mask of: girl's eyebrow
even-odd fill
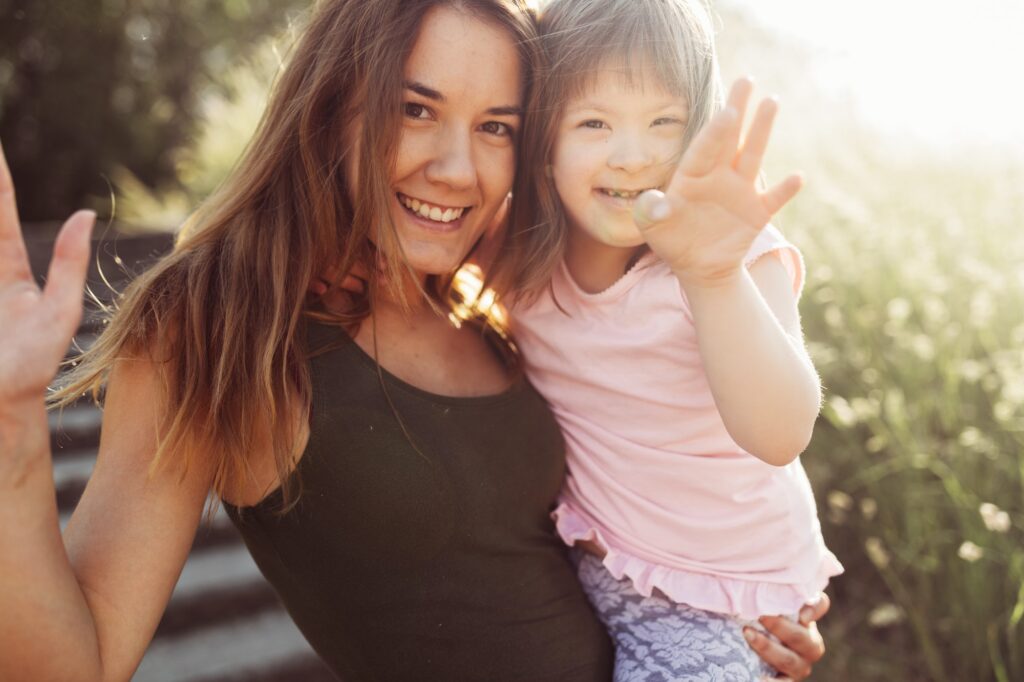
[[[441,103],[446,103],[447,99],[442,93],[421,83],[414,81],[405,81],[404,87],[428,99]],[[522,117],[523,113],[522,107],[515,105],[504,105],[486,109],[486,114],[500,116],[515,116]]]
[[[592,100],[584,100],[567,107],[566,111],[570,112],[593,111],[606,114],[611,112],[601,102]],[[679,108],[685,111],[686,107],[684,103],[674,100],[665,100],[649,108],[647,113],[658,112],[674,108]]]

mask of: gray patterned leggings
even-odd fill
[[[743,621],[731,616],[695,609],[684,604],[673,603],[657,592],[646,598],[635,590],[628,579],[616,580],[597,557],[574,548],[572,557],[577,564],[579,580],[614,642],[616,651],[614,682],[755,682],[776,674],[748,645],[742,635]]]

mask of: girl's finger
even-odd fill
[[[72,328],[64,331],[73,332],[78,323],[81,313],[83,289],[85,284],[90,252],[90,237],[96,216],[95,212],[83,210],[76,213],[64,224],[57,238],[43,293],[43,298],[51,301],[55,308]]]
[[[649,230],[655,225],[664,221],[671,216],[673,209],[670,201],[666,195],[658,190],[647,190],[640,195],[634,203],[633,212],[633,218],[641,232],[645,232]]]
[[[729,128],[719,153],[718,163],[732,165],[738,149],[749,100],[753,90],[753,80],[746,76],[735,81],[730,90],[727,101],[727,107],[737,112],[737,118],[736,125]]]
[[[22,237],[13,182],[2,147],[0,145],[0,284],[21,281],[31,280],[31,272],[28,262],[27,253]]]
[[[753,181],[760,171],[776,113],[778,109],[777,101],[774,97],[763,100],[759,105],[753,121],[744,141],[742,149],[736,159],[735,167],[738,173],[749,180]]]
[[[762,194],[762,200],[763,204],[769,213],[774,215],[800,191],[804,184],[804,178],[802,174],[796,173],[789,176]]]
[[[682,176],[699,177],[709,174],[719,162],[733,130],[738,130],[740,123],[738,112],[729,105],[715,115],[697,134],[682,157],[676,177]],[[730,153],[735,152],[735,145]]]

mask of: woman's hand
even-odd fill
[[[707,287],[730,281],[740,274],[745,257],[754,240],[773,215],[799,191],[804,181],[799,174],[792,175],[768,190],[758,188],[758,177],[777,108],[775,99],[765,99],[760,103],[745,138],[741,138],[744,116],[753,87],[751,80],[744,78],[733,84],[727,104],[696,136],[685,153],[664,194],[655,190],[645,192],[636,203],[634,217],[648,245],[659,258],[668,264],[684,283]]]
[[[96,217],[92,211],[78,211],[63,226],[56,241],[45,287],[41,291],[33,279],[21,230],[12,179],[0,146],[0,329],[0,411],[7,407],[16,408],[27,401],[41,401],[46,388],[53,379],[76,331],[82,315],[82,297],[90,250],[90,233]]]
[[[749,644],[763,660],[779,671],[779,677],[773,678],[774,682],[793,682],[807,678],[811,673],[813,664],[820,660],[826,651],[824,643],[815,623],[826,614],[830,607],[830,600],[823,592],[816,603],[806,605],[801,609],[798,623],[783,617],[761,617],[760,622],[778,641],[774,640],[754,628],[748,627],[743,630]]]

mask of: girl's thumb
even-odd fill
[[[652,224],[660,222],[668,218],[671,213],[671,205],[664,193],[658,190],[647,190],[638,197],[633,208],[633,216],[636,223],[642,231]]]

